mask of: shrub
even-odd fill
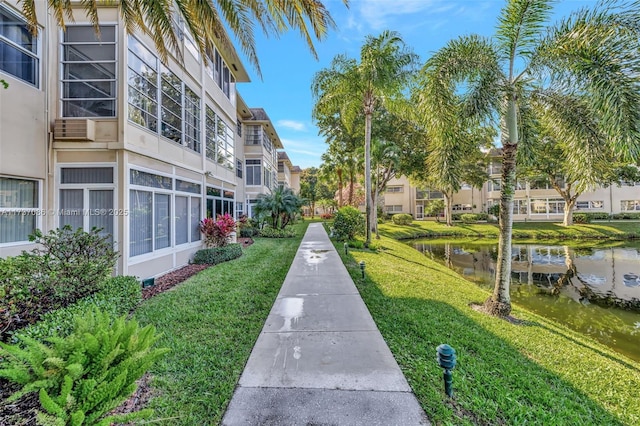
[[[487,210],[488,214],[495,216],[499,216],[500,209],[500,205],[498,204],[492,204]]]
[[[584,214],[590,220],[610,220],[611,218],[610,214],[605,212],[584,212],[586,213],[581,213],[579,214]]]
[[[640,218],[640,213],[630,212],[624,212],[622,213],[613,214],[610,218],[617,220],[639,220]]]
[[[584,224],[589,223],[591,222],[591,218],[585,214],[583,213],[574,213],[573,216],[573,222],[577,224]]]
[[[258,235],[259,232],[253,220],[249,219],[246,215],[242,215],[237,222],[237,226],[239,231],[240,237],[249,238]]]
[[[36,321],[45,313],[68,305],[101,289],[102,285],[112,272],[118,256],[114,251],[108,236],[101,236],[96,228],[87,233],[80,229],[73,231],[68,225],[44,235],[38,230],[30,237],[30,241],[37,243],[38,247],[30,252],[23,252],[20,256],[0,260],[0,330],[7,331],[18,329]]]
[[[28,393],[37,392],[42,410],[37,414],[39,424],[62,425],[104,425],[148,417],[152,414],[151,409],[123,415],[104,416],[124,401],[137,388],[135,383],[156,360],[165,353],[167,349],[151,349],[157,338],[154,327],[150,325],[140,329],[136,321],[127,321],[123,315],[114,321],[109,314],[96,310],[88,315],[74,317],[74,331],[66,338],[52,337],[45,343],[25,337],[18,344],[12,345],[0,343],[0,376],[22,387],[8,399],[13,402]]]
[[[115,317],[127,314],[135,308],[141,301],[141,284],[134,276],[118,276],[107,279],[101,290],[66,307],[44,314],[41,320],[36,323],[14,333],[14,338],[30,337],[41,341],[48,337],[55,335],[64,337],[68,335],[73,331],[75,317],[82,317],[96,308]]]
[[[260,236],[266,238],[291,238],[296,236],[296,232],[290,228],[281,229],[277,229],[270,227],[266,227],[259,231]]]
[[[478,221],[477,215],[468,213],[464,214],[462,214],[460,215],[460,219],[463,223],[467,224],[471,224],[479,222]]]
[[[332,213],[323,213],[322,215],[321,213],[321,218],[327,220],[329,220],[333,218],[334,217]]]
[[[194,256],[193,264],[209,264],[213,265],[238,258],[242,255],[242,249],[240,244],[233,243],[222,247],[217,247],[199,250]]]
[[[412,224],[413,220],[413,217],[409,214],[402,213],[400,214],[396,214],[392,216],[392,220],[394,224],[399,225],[408,225]]]
[[[204,242],[207,247],[221,247],[227,245],[229,236],[234,232],[236,226],[236,222],[227,212],[223,215],[218,215],[216,219],[208,218],[203,219],[200,223],[200,229],[204,236]]]
[[[364,234],[365,228],[365,220],[359,210],[351,206],[346,206],[341,208],[336,212],[333,226],[335,231],[336,238],[343,241],[343,239],[352,240],[355,236]]]

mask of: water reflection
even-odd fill
[[[593,337],[636,360],[640,360],[640,245],[634,246],[599,248],[571,248],[566,246],[514,245],[512,251],[512,298],[516,303],[542,315],[552,318],[576,330]],[[451,241],[421,240],[412,244],[416,249],[456,270],[470,280],[487,288],[493,287],[497,257],[497,244],[459,242]]]

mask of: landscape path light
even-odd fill
[[[451,370],[456,366],[456,357],[455,350],[450,346],[446,344],[441,344],[436,348],[437,354],[437,360],[440,367],[444,369],[443,373],[443,377],[445,384],[445,392],[449,397],[453,397],[452,382],[452,374]]]

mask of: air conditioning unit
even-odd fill
[[[95,121],[88,119],[56,119],[54,126],[54,140],[80,141],[95,141]]]

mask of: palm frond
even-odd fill
[[[496,36],[500,46],[500,52],[505,55],[504,59],[510,62],[509,77],[511,81],[515,76],[513,70],[515,58],[525,58],[529,57],[536,42],[542,32],[551,12],[553,0],[510,0],[503,9],[499,18]]]
[[[549,30],[532,60],[532,70],[551,87],[569,94],[575,93],[589,100],[590,108],[598,112],[598,124],[613,144],[619,156],[631,162],[640,157],[640,54],[640,1],[622,3],[604,2],[599,8],[579,10]]]

